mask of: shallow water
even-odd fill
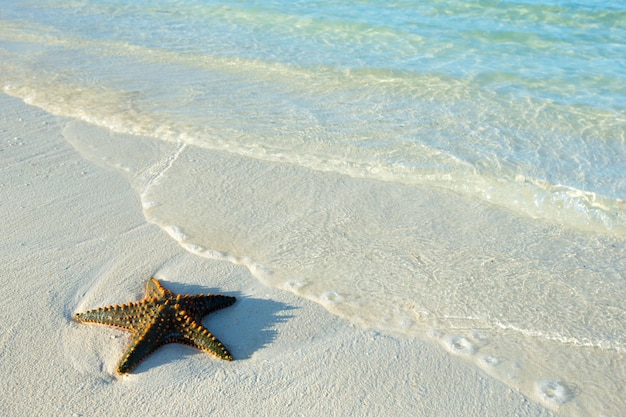
[[[3,91],[54,113],[77,119],[64,130],[67,140],[88,159],[121,171],[137,191],[147,220],[158,225],[186,249],[199,255],[246,265],[258,280],[318,302],[330,311],[363,326],[428,339],[545,405],[566,415],[619,415],[625,413],[626,347],[625,207],[626,183],[626,74],[621,57],[626,55],[626,9],[617,2],[419,2],[251,2],[167,1],[135,2],[57,1],[12,3],[0,0],[0,81]]]
[[[618,2],[587,2],[583,5],[558,2],[390,2],[207,2],[191,1],[131,2],[60,1],[5,3],[1,18],[2,89],[39,106],[123,132],[133,132],[274,161],[283,161],[316,169],[400,183],[434,185],[492,202],[522,214],[622,237],[626,232],[626,145],[626,77],[621,57],[626,54],[626,9]]]

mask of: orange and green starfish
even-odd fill
[[[209,294],[191,295],[180,295],[164,288],[157,279],[151,278],[146,285],[146,296],[139,302],[103,307],[75,314],[75,319],[82,322],[94,322],[126,329],[132,331],[132,339],[117,367],[117,371],[122,374],[130,372],[140,361],[164,344],[174,342],[190,345],[214,355],[221,359],[231,361],[233,357],[218,339],[201,324],[202,318],[213,311],[229,306],[235,302],[235,297]]]

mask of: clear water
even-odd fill
[[[626,113],[626,9],[621,2],[460,2],[340,2],[81,1],[3,2],[2,88],[37,104],[119,130],[145,133],[165,139],[193,141],[197,145],[227,150],[263,159],[293,162],[314,168],[403,183],[435,185],[489,201],[515,211],[585,229],[623,236],[626,232]]]
[[[626,412],[624,385],[626,378],[626,275],[626,7],[621,1],[227,1],[0,1],[0,85],[3,91],[49,111],[78,120],[66,128],[66,138],[87,157],[120,170],[138,191],[146,217],[195,254],[246,264],[260,280],[318,302],[333,312],[362,325],[427,338],[557,411],[572,415],[620,415]]]

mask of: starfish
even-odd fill
[[[213,311],[229,306],[235,302],[235,297],[208,294],[192,295],[177,294],[163,287],[156,278],[150,278],[146,285],[146,296],[139,302],[97,308],[82,313],[78,313],[74,316],[77,321],[99,323],[126,329],[132,331],[132,339],[117,367],[117,371],[121,374],[128,373],[142,360],[164,344],[174,342],[190,345],[214,355],[221,359],[231,361],[233,358],[220,341],[201,324],[202,318]]]

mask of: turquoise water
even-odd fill
[[[85,158],[119,171],[136,191],[146,220],[157,225],[187,250],[199,256],[245,265],[258,280],[311,300],[358,325],[429,340],[549,408],[570,416],[617,416],[626,413],[626,308],[626,249],[626,7],[621,2],[499,1],[277,1],[14,1],[0,0],[0,89],[68,120],[63,135]]]
[[[56,111],[120,130],[180,140],[270,160],[281,160],[319,169],[402,183],[435,185],[491,202],[523,214],[619,236],[626,234],[626,69],[626,8],[620,1],[552,2],[526,1],[326,2],[106,1],[2,1],[1,86],[7,92]]]

